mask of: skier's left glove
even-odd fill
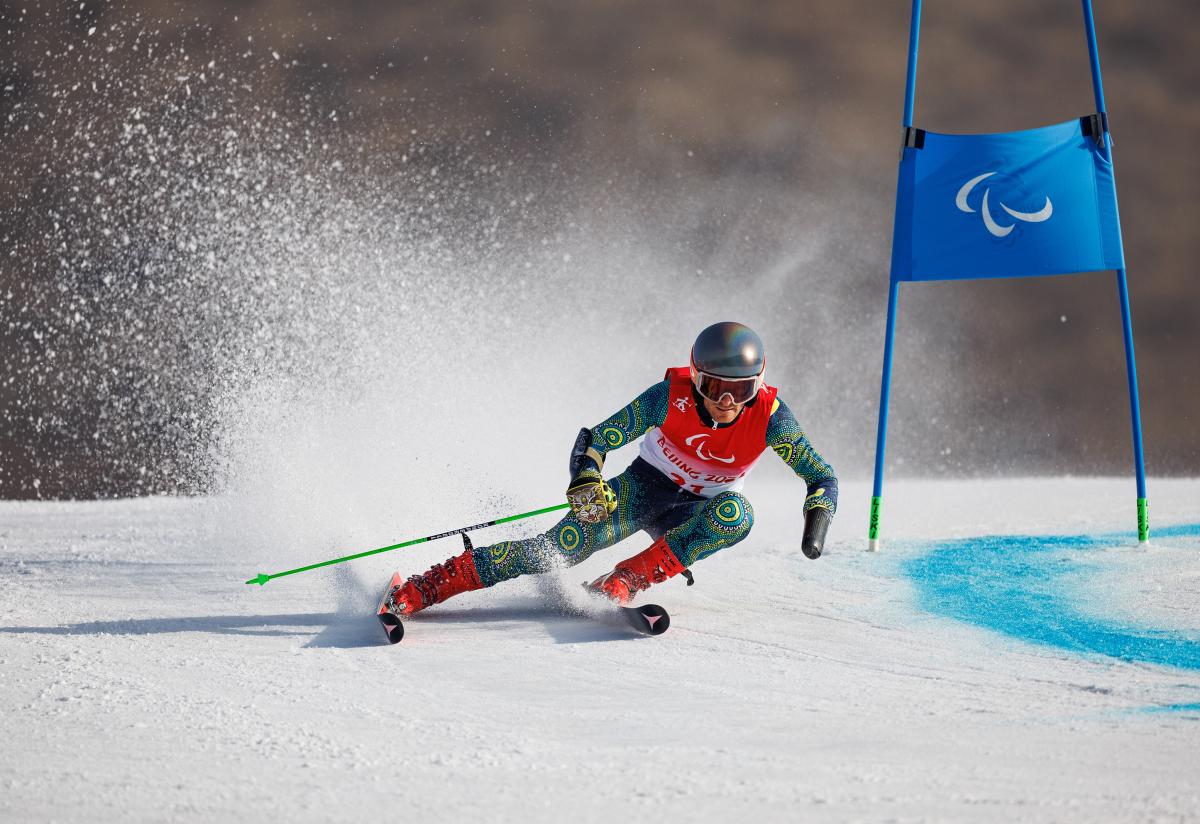
[[[822,506],[817,506],[808,510],[805,516],[805,527],[802,542],[802,551],[807,558],[815,560],[821,556],[827,531],[832,518],[828,509]]]
[[[570,483],[566,495],[574,515],[583,523],[594,524],[604,522],[617,507],[616,496],[599,471],[591,469],[583,469]]]

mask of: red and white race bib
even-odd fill
[[[697,412],[689,367],[680,367],[667,370],[666,378],[670,383],[669,407],[663,426],[648,429],[640,446],[640,457],[687,490],[704,497],[712,497],[723,491],[738,491],[743,487],[745,477],[766,449],[766,430],[777,392],[776,387],[764,386],[760,389],[755,403],[744,408],[733,425],[719,428],[705,425]]]

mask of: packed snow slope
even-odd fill
[[[370,613],[391,570],[415,572],[459,549],[454,538],[254,587],[242,584],[253,575],[325,559],[289,546],[262,547],[258,556],[217,539],[237,504],[226,499],[148,499],[95,503],[3,503],[0,514],[0,821],[709,821],[1185,821],[1200,816],[1200,480],[1151,480],[1152,546],[1136,546],[1131,479],[902,482],[889,484],[884,501],[884,552],[865,552],[867,487],[848,482],[826,556],[813,563],[799,553],[801,484],[778,475],[752,479],[747,489],[758,519],[748,540],[696,566],[694,588],[677,578],[652,591],[674,619],[667,635],[650,639],[561,608],[577,602],[577,584],[645,546],[639,537],[560,573],[462,596],[409,621],[404,643],[389,648]],[[379,534],[363,545],[328,545],[324,558],[455,527],[456,523],[413,523],[410,534]],[[478,533],[479,542],[549,526],[546,518]]]

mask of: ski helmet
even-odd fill
[[[702,395],[717,403],[724,394],[729,394],[735,403],[745,403],[757,393],[765,367],[765,351],[762,341],[754,331],[741,323],[726,321],[708,326],[698,335],[692,348],[690,363],[693,382]]]

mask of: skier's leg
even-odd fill
[[[388,609],[399,615],[411,614],[464,592],[492,586],[499,582],[527,574],[543,573],[562,566],[572,566],[581,562],[596,551],[611,546],[644,527],[644,521],[658,515],[666,499],[664,490],[674,497],[678,493],[672,483],[661,484],[654,470],[636,468],[637,462],[610,482],[619,504],[606,521],[597,524],[585,524],[570,514],[545,533],[530,538],[474,548],[433,567],[424,574],[413,576],[388,595]]]
[[[722,492],[705,502],[693,516],[665,534],[664,539],[671,551],[684,567],[688,567],[720,550],[736,544],[747,537],[752,527],[754,518],[752,506],[746,497],[737,492]]]
[[[740,541],[748,535],[753,523],[753,510],[748,500],[737,492],[723,492],[697,506],[693,515],[661,536],[646,550],[617,564],[612,572],[590,585],[621,604],[627,603],[639,591],[647,589],[652,584],[662,582],[682,572],[696,562]]]
[[[501,542],[490,546],[478,547],[473,552],[474,566],[484,587],[527,574],[543,573],[564,566],[575,566],[595,552],[613,545],[641,528],[639,518],[642,501],[642,487],[635,472],[626,471],[609,482],[617,499],[617,508],[606,521],[596,524],[586,524],[570,513],[546,532],[527,539]]]

